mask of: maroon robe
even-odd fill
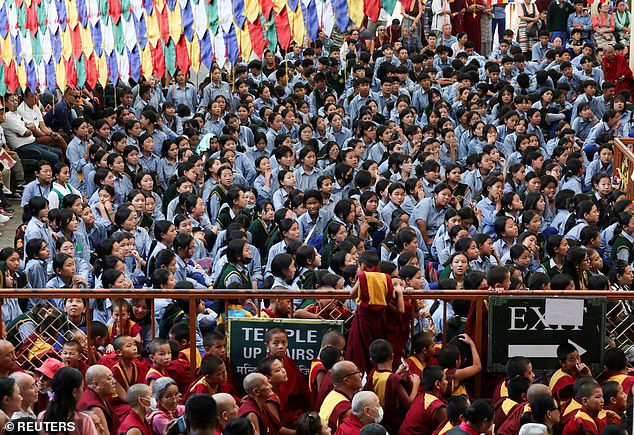
[[[153,435],[152,431],[145,419],[143,419],[135,412],[131,410],[121,425],[119,429],[119,435],[126,435],[129,429],[137,428],[144,435]]]
[[[358,275],[359,284],[358,295],[358,303],[356,314],[353,318],[348,338],[345,354],[345,359],[354,362],[362,373],[368,372],[373,368],[369,355],[369,345],[377,339],[386,339],[388,335],[386,321],[386,306],[395,300],[393,285],[389,275],[380,273],[378,267],[368,272],[363,272]]]
[[[410,407],[397,434],[402,435],[408,435],[431,434],[436,430],[437,426],[433,419],[435,413],[441,408],[445,407],[445,403],[440,399],[433,395],[428,393],[424,393],[417,396]]]
[[[263,410],[251,396],[247,396],[241,401],[238,413],[238,418],[248,417],[249,414],[254,413],[257,417],[260,433],[268,433],[268,435],[277,435],[279,428],[279,421],[270,412],[266,406],[265,406]]]
[[[332,378],[331,373],[327,371],[320,385],[315,402],[316,410],[319,410],[324,401],[325,397],[332,391],[334,387],[332,382]]]
[[[187,360],[178,358],[180,359],[171,360],[165,371],[169,377],[173,379],[177,383],[180,394],[186,394],[192,381],[191,374],[191,368],[190,364]]]
[[[405,306],[404,315],[395,310],[394,311],[390,309],[386,310],[386,321],[387,335],[386,340],[393,345],[393,366],[392,370],[396,371],[401,364],[401,358],[405,358],[405,348],[410,336],[410,325],[412,305],[409,301],[405,301],[404,306]]]
[[[402,377],[386,370],[372,370],[368,376],[365,390],[372,391],[376,393],[384,410],[384,416],[381,425],[390,433],[398,433],[400,427],[408,411],[401,406],[398,399],[398,390],[401,385],[407,392],[407,383]],[[375,374],[379,377],[388,376],[385,382],[385,388],[377,387],[374,383]]]
[[[85,389],[77,406],[77,411],[85,411],[90,410],[93,408],[100,408],[106,417],[108,429],[110,434],[116,434],[120,425],[119,419],[113,411],[110,405],[107,401],[103,401],[96,393],[89,389]]]
[[[527,401],[521,403],[509,413],[508,417],[496,432],[496,435],[516,435],[519,433],[520,425],[520,420],[522,416],[526,412],[530,412],[530,407]]]
[[[617,94],[624,90],[627,90],[631,92],[631,97],[630,101],[634,103],[634,77],[628,62],[624,55],[616,54],[615,53],[614,60],[610,62],[605,55],[602,59],[602,62],[605,80],[613,82],[615,85],[615,93]]]
[[[132,378],[127,377],[123,368],[121,362],[117,362],[111,370],[115,379],[123,388],[126,392],[133,384],[145,383],[146,372],[142,366],[138,364],[136,360],[132,360]],[[131,411],[131,407],[117,395],[114,395],[110,402],[113,411],[119,419],[119,421],[123,421]]]
[[[307,380],[301,372],[296,364],[288,355],[284,355],[282,361],[287,374],[288,379],[286,383],[282,384],[280,388],[280,400],[289,406],[281,410],[284,415],[280,415],[281,421],[291,421],[295,419],[309,408],[309,392]],[[266,355],[271,357],[271,354]]]
[[[481,51],[481,41],[482,37],[481,32],[481,12],[477,10],[475,12],[467,10],[467,11],[463,17],[463,27],[468,36],[468,40],[473,41],[475,48],[475,52],[480,53]],[[474,5],[483,5],[482,0],[465,0],[465,7]]]

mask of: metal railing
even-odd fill
[[[330,299],[343,300],[351,298],[349,292],[321,290],[306,291],[280,290],[153,290],[124,289],[118,290],[88,289],[14,289],[0,291],[0,297],[23,298],[76,298],[89,299],[112,298],[145,298],[150,300],[150,313],[154,314],[154,298],[188,299],[188,306],[190,342],[190,355],[196,355],[196,322],[191,320],[197,317],[197,299],[227,300],[232,299],[251,299],[257,302],[262,300],[278,298],[297,299]],[[479,352],[483,350],[483,344],[488,332],[483,328],[484,317],[488,313],[487,300],[490,296],[577,297],[604,297],[609,301],[634,301],[634,293],[610,291],[531,291],[445,290],[426,291],[420,290],[405,290],[404,295],[406,300],[438,299],[443,301],[458,300],[468,300],[475,303],[475,329],[472,337]],[[623,322],[631,317],[624,308],[624,304],[615,304],[607,316],[608,324],[612,324],[614,328],[606,334],[616,333],[623,349],[634,348],[634,325],[631,334],[629,326],[634,324],[634,317],[623,331]],[[87,343],[91,342],[90,317],[90,309],[87,303],[85,317]],[[481,374],[474,379],[475,393],[480,396],[482,384]],[[447,304],[443,304],[443,320],[447,321]],[[94,363],[91,352],[88,352],[88,363]],[[50,340],[57,339],[59,335],[47,334]],[[156,336],[154,322],[152,322],[152,337]],[[191,364],[192,376],[196,368],[196,364]],[[228,317],[228,305],[225,303],[225,316]],[[443,324],[443,335],[448,329]]]

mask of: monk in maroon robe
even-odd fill
[[[238,413],[239,418],[248,418],[253,425],[256,432],[263,433],[267,433],[270,435],[276,435],[281,426],[279,422],[271,413],[266,405],[267,398],[273,394],[271,385],[266,376],[258,373],[251,373],[245,377],[243,385],[247,395],[242,401],[239,408]]]
[[[137,429],[142,435],[152,435],[153,433],[146,420],[146,408],[150,406],[152,396],[149,388],[147,385],[137,384],[132,386],[128,389],[126,398],[131,410],[123,421],[119,429],[119,434],[126,435],[133,429]]]
[[[110,398],[115,394],[115,380],[112,371],[107,367],[100,365],[94,365],[89,368],[86,374],[86,381],[87,385],[77,406],[78,411],[94,411],[100,419],[103,426],[108,427],[109,433],[114,434],[118,433],[120,423],[109,403]]]
[[[624,55],[616,54],[613,46],[606,46],[604,50],[604,56],[602,59],[603,70],[605,80],[613,82],[615,85],[615,91],[617,94],[624,90],[627,90],[631,92],[630,101],[634,103],[634,77],[631,69],[629,66],[628,60]]]

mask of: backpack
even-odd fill
[[[183,322],[189,324],[189,318],[187,314],[180,308],[174,299],[166,308],[161,319],[159,323],[159,337],[162,338],[168,339],[170,330],[174,324]]]

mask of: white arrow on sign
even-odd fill
[[[508,347],[508,357],[521,356],[529,358],[557,358],[557,349],[558,345],[524,345],[510,344]],[[576,343],[569,339],[568,342],[576,347],[580,356],[586,353],[588,351]]]

